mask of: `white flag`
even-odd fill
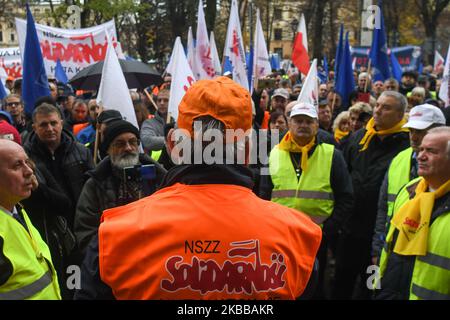
[[[203,1],[199,0],[198,11],[197,29],[196,36],[195,56],[195,60],[194,73],[197,79],[211,79],[215,76],[215,72],[213,63],[211,55],[211,51],[209,43],[207,30],[203,8]]]
[[[211,30],[210,36],[210,40],[211,56],[213,61],[213,65],[215,70],[215,75],[217,76],[222,74],[222,69],[220,60],[217,49],[214,36],[214,34]]]
[[[253,75],[254,79],[259,79],[268,75],[271,73],[271,67],[268,53],[261,22],[260,19],[260,12],[257,8],[257,13],[255,33],[254,42],[254,48],[253,71]]]
[[[171,58],[172,64],[172,80],[170,90],[170,95],[169,102],[168,111],[175,120],[177,120],[178,114],[178,107],[185,93],[191,85],[195,82],[195,78],[187,60],[180,38],[181,37],[176,37],[175,43]]]
[[[449,46],[445,65],[444,70],[443,77],[439,93],[439,98],[443,101],[445,102],[445,107],[449,107],[450,105],[450,88],[449,90],[450,83],[449,79],[450,73],[450,43]]]
[[[297,32],[302,33],[302,43],[307,53],[308,51],[308,46],[307,33],[306,24],[304,16],[304,15],[302,12],[300,19],[297,30]]]
[[[312,63],[309,71],[297,100],[299,102],[304,102],[309,103],[317,107],[318,107],[318,95],[319,91],[318,88],[317,65],[317,59],[314,59]]]
[[[232,69],[233,80],[238,83],[248,91],[249,87],[247,75],[247,70],[245,58],[245,53],[241,31],[237,5],[236,0],[232,0],[232,3],[225,44],[224,51],[224,57],[228,58],[231,65]]]
[[[123,73],[115,50],[108,34],[107,36],[108,45],[102,71],[102,76],[97,97],[97,103],[103,106],[104,109],[113,109],[119,111],[124,119],[125,120],[131,123],[138,128],[137,120],[128,87]]]
[[[434,66],[433,70],[436,71],[438,71],[438,68],[444,65],[444,58],[440,55],[438,51],[436,49],[435,53],[434,62]]]
[[[191,68],[191,70],[194,70],[195,62],[195,49],[193,36],[192,31],[192,27],[189,27],[188,33],[187,46],[187,59],[189,64]]]

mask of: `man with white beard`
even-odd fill
[[[156,173],[156,178],[152,180],[155,191],[166,171],[163,167],[144,154],[139,154],[139,132],[137,128],[127,121],[119,120],[110,124],[103,133],[103,140],[100,147],[100,151],[108,156],[100,162],[96,168],[88,173],[90,177],[84,186],[77,204],[74,226],[78,245],[81,252],[83,253],[92,238],[97,232],[100,223],[101,213],[106,209],[119,206],[124,205],[137,200],[150,194],[148,190],[144,188],[142,179],[138,176],[130,175],[126,177],[124,168],[142,165],[155,165]]]

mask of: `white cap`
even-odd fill
[[[290,96],[289,92],[285,89],[283,88],[279,88],[275,90],[272,96],[272,98],[278,96],[280,96],[286,99],[287,100],[288,100]]]
[[[412,128],[418,130],[423,130],[428,128],[434,124],[438,124],[445,125],[446,121],[445,117],[443,113],[439,108],[434,106],[430,104],[424,104],[413,107],[410,111],[408,121],[402,128]]]
[[[301,102],[293,106],[290,113],[290,118],[291,118],[298,115],[305,115],[315,119],[318,119],[318,115],[317,108],[313,105],[309,103]]]

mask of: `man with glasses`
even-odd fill
[[[155,114],[154,118],[145,120],[142,124],[140,137],[142,141],[143,146],[146,152],[152,152],[152,158],[156,160],[159,156],[165,144],[164,128],[166,123],[168,122],[168,106],[170,94],[170,90],[164,89],[159,92],[156,101],[157,107],[158,109]],[[174,118],[170,117],[170,123],[174,122]]]
[[[22,135],[22,132],[27,131],[27,127],[28,123],[26,120],[24,112],[24,108],[21,97],[17,94],[11,94],[6,97],[5,102],[5,110],[10,113],[13,119],[13,125]]]
[[[156,175],[154,182],[155,187],[161,180],[166,170],[144,154],[139,154],[139,132],[137,128],[127,121],[121,120],[116,120],[109,125],[104,131],[103,136],[103,141],[100,148],[102,152],[109,155],[101,161],[94,170],[87,173],[90,177],[84,186],[79,199],[77,206],[75,218],[75,233],[80,251],[84,252],[91,239],[97,232],[100,221],[101,213],[106,209],[130,203],[150,194],[143,186],[139,176],[127,176],[131,179],[126,178],[124,168],[142,165],[155,165]]]

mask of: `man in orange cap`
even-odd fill
[[[124,206],[104,211],[98,234],[98,244],[94,241],[90,244],[81,274],[81,289],[75,296],[79,299],[105,298],[108,286],[113,299],[293,299],[303,295],[315,266],[315,258],[321,239],[321,229],[301,212],[258,198],[252,191],[253,180],[251,172],[246,165],[250,150],[248,133],[251,129],[252,111],[250,93],[229,78],[219,77],[212,80],[200,80],[188,89],[179,106],[178,129],[169,131],[167,142],[173,161],[180,164],[169,171],[163,182],[163,188],[151,196]],[[213,153],[208,142],[216,141]],[[242,148],[244,155],[238,154]]]

